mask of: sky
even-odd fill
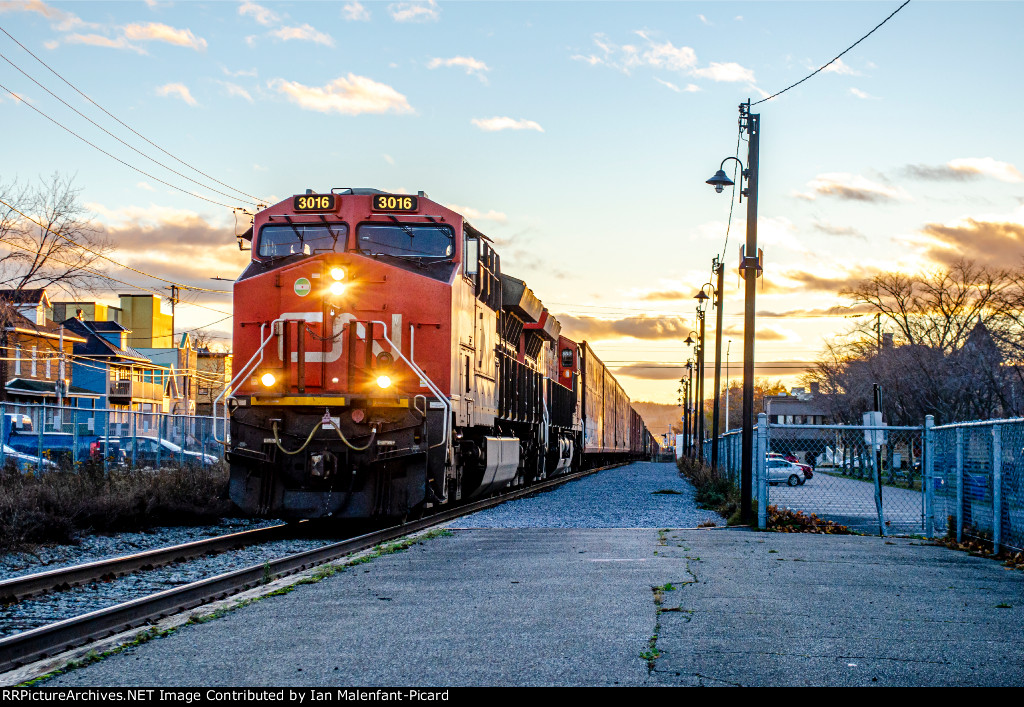
[[[738,104],[764,99],[809,75],[866,34],[903,2],[42,2],[0,2],[0,107],[4,139],[0,183],[27,182],[56,172],[74,177],[83,204],[116,249],[111,257],[144,273],[207,289],[229,289],[248,259],[234,241],[235,211],[312,190],[359,186],[428,196],[459,211],[496,242],[505,272],[525,280],[571,336],[588,340],[635,400],[676,403],[680,365],[693,353],[682,342],[695,327],[693,295],[710,279],[713,257],[724,256],[724,334],[732,379],[741,374],[743,294],[736,267],[745,231],[746,202],[730,207],[730,189],[718,195],[705,182],[729,155],[746,161],[746,142],[737,143]],[[766,266],[757,291],[756,373],[792,384],[831,338],[857,324],[839,291],[874,272],[933,270],[964,256],[989,264],[1020,266],[1024,252],[1024,146],[1014,123],[1024,111],[1019,27],[1024,26],[1024,3],[912,1],[876,32],[813,78],[754,108],[761,116],[758,235]],[[176,313],[178,330],[203,328],[229,343],[231,296],[214,292],[186,291]],[[122,281],[94,297],[116,305],[116,292],[158,290],[167,283],[108,264],[105,271]],[[709,392],[715,316],[709,311],[707,333]],[[135,152],[79,115],[76,110],[140,152]]]

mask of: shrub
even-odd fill
[[[205,523],[232,514],[234,506],[227,498],[228,475],[224,466],[167,468],[159,470],[112,470],[104,477],[102,470],[86,465],[79,471],[65,470],[23,474],[11,469],[0,470],[0,552],[19,550],[35,544],[53,542],[63,543],[74,542],[82,531],[111,532],[136,530],[165,525],[181,525]]]

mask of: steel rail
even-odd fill
[[[108,579],[202,556],[214,552],[222,552],[286,537],[287,525],[281,524],[191,542],[173,546],[158,548],[130,555],[106,559],[34,574],[19,576],[0,581],[0,603],[8,604],[53,591],[61,591],[93,581]]]
[[[431,527],[491,507],[560,485],[618,465],[614,464],[556,477],[495,497],[487,498],[450,508],[421,519],[227,573],[61,621],[0,639],[0,672],[6,672],[20,666],[162,618],[166,617],[274,580]]]

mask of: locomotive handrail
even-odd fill
[[[229,391],[234,389],[236,383],[247,374],[253,366],[254,361],[258,364],[262,362],[264,349],[274,336],[274,325],[285,320],[281,318],[273,320],[270,324],[270,335],[264,341],[263,334],[267,324],[261,324],[260,334],[261,340],[261,344],[250,360],[239,371],[220,394],[215,399],[212,406],[212,415],[216,420],[217,416],[216,408],[218,403]],[[225,439],[221,440],[217,435],[216,424],[213,425],[214,429],[214,438],[217,443],[226,446],[228,418],[227,411],[227,406],[225,402],[224,408],[225,412]],[[256,361],[258,355],[259,361]]]
[[[394,352],[414,370],[422,380],[426,382],[431,391],[443,405],[446,412],[444,419],[444,425],[442,439],[437,445],[429,445],[429,438],[428,441],[428,449],[447,443],[450,433],[449,428],[452,412],[451,403],[447,396],[443,394],[439,387],[430,379],[420,367],[402,353],[400,347],[395,345],[387,335],[387,325],[384,321],[374,320],[369,324],[380,324],[384,330],[383,336]]]

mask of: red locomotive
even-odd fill
[[[230,495],[241,508],[253,514],[283,518],[346,517],[395,517],[525,484],[595,462],[653,455],[657,446],[622,389],[585,342],[581,347],[560,334],[561,326],[524,282],[501,272],[500,259],[487,238],[456,213],[424,196],[388,194],[371,189],[336,189],[327,194],[306,192],[257,213],[251,233],[252,261],[235,284],[234,357],[238,367],[229,401],[231,417],[227,457],[231,466]]]

